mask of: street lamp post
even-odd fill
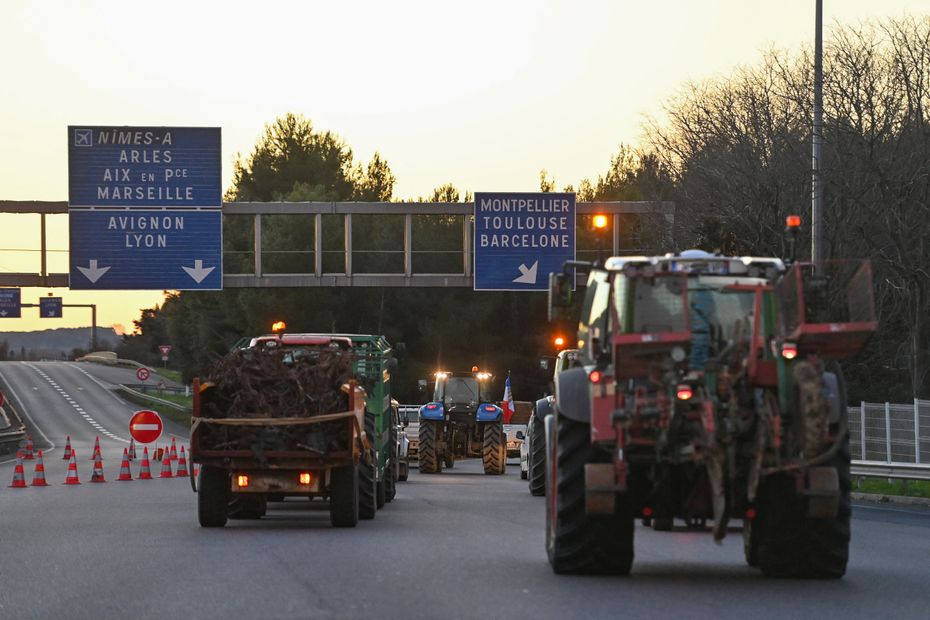
[[[819,272],[825,256],[824,246],[822,167],[823,123],[823,92],[822,45],[822,0],[816,0],[815,33],[814,93],[812,139],[812,225],[811,260]]]

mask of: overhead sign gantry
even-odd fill
[[[69,170],[70,289],[165,290],[222,289],[221,139],[220,128],[202,128],[71,126],[68,130]]]

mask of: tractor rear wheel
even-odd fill
[[[528,456],[528,483],[530,494],[534,496],[544,496],[546,489],[546,451],[545,430],[543,420],[533,416],[531,427],[529,431],[530,450]]]
[[[409,463],[405,460],[399,464],[399,470],[398,481],[407,481],[409,474]]]
[[[845,575],[850,540],[851,490],[849,437],[848,430],[841,439],[837,451],[823,466],[836,468],[839,485],[839,504],[836,516],[828,518],[807,518],[808,499],[796,491],[795,477],[785,474],[777,474],[763,480],[759,487],[758,498],[760,505],[759,516],[765,522],[754,523],[753,528],[759,527],[758,563],[764,574],[769,577],[837,579]],[[847,393],[841,370],[835,363],[830,370],[836,374],[839,391],[839,401],[842,405],[841,416],[848,416],[845,405]],[[842,419],[831,432],[838,432],[839,427],[848,427]]]
[[[332,527],[355,527],[359,519],[359,481],[357,464],[332,469],[330,485],[330,516]]]
[[[548,458],[549,477],[547,483],[547,553],[553,571],[558,574],[629,574],[633,560],[634,517],[628,494],[618,494],[614,514],[588,515],[585,510],[585,463],[610,463],[611,455],[596,449],[590,445],[590,426],[553,413],[547,420]]]
[[[374,519],[377,508],[377,489],[378,485],[376,479],[377,455],[375,448],[375,425],[374,416],[366,413],[365,418],[365,431],[371,446],[366,458],[362,458],[359,464],[359,517],[364,520]]]
[[[482,457],[485,474],[494,475],[500,475],[505,473],[506,467],[506,441],[502,423],[498,422],[492,423],[485,423],[483,431]]]
[[[198,488],[198,514],[199,522],[202,527],[224,527],[227,522],[227,511],[229,488],[229,477],[226,470],[208,466],[202,466],[199,474],[200,478]]]
[[[442,469],[442,465],[438,451],[439,430],[440,422],[434,421],[421,421],[419,429],[419,444],[418,451],[419,469],[421,473],[439,473]]]

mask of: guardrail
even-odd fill
[[[849,420],[850,446],[852,457],[863,462],[876,462],[908,464],[930,464],[930,401],[915,399],[912,403],[875,403],[861,402],[859,407],[848,407]]]
[[[167,407],[184,412],[190,412],[189,408],[173,402],[158,398],[149,394],[138,391],[134,388],[138,386],[135,386],[134,386],[124,384],[117,386],[117,390],[123,392],[129,396],[138,399],[142,399],[155,402],[162,406]]]
[[[851,475],[856,476],[930,481],[930,464],[900,463],[891,463],[876,461],[853,460],[851,466]]]

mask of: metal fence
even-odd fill
[[[930,401],[916,399],[911,403],[906,404],[892,403],[873,403],[861,402],[859,407],[849,407],[849,424],[851,456],[855,460],[876,462],[930,464]]]

